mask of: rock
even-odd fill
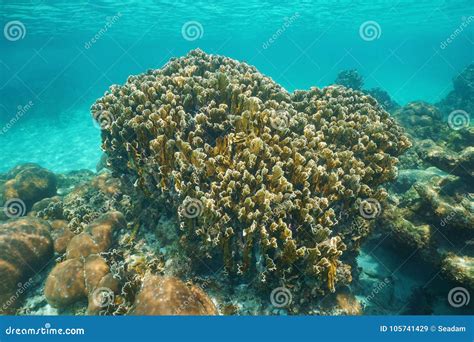
[[[72,238],[67,248],[66,255],[68,259],[79,258],[84,258],[92,254],[96,254],[102,251],[100,249],[90,235],[84,232]]]
[[[447,275],[452,280],[458,282],[464,286],[470,289],[474,290],[474,257],[466,255],[456,255],[451,253],[446,256],[442,263],[442,267],[443,273]]]
[[[109,271],[109,268],[106,262],[102,257],[96,256],[90,256],[86,262],[85,268],[86,280],[86,285],[89,291],[88,302],[88,314],[94,315],[95,314],[100,314],[102,310],[106,310],[108,306],[114,304],[115,294],[119,292],[119,283]]]
[[[420,142],[420,143],[416,148],[417,153],[419,154],[420,158],[427,162],[448,173],[453,174],[463,179],[468,185],[474,180],[474,147],[470,146],[457,153],[445,147],[438,145],[431,140],[427,139]]]
[[[63,220],[54,220],[51,224],[52,229],[51,233],[54,243],[54,249],[56,253],[60,254],[65,253],[68,245],[73,237],[74,237],[74,233],[69,229],[67,221]]]
[[[86,257],[93,254],[97,254],[106,250],[111,247],[114,232],[123,228],[126,227],[126,222],[124,216],[118,212],[112,212],[103,215],[88,226],[86,228],[84,232],[74,237],[69,244],[67,248],[67,259],[82,257]]]
[[[97,288],[101,280],[108,274],[110,270],[105,259],[97,255],[92,255],[87,257],[85,261],[84,269],[86,289],[87,289],[89,293],[93,291],[96,287]]]
[[[103,172],[92,180],[91,184],[93,188],[95,188],[107,195],[112,197],[116,196],[121,193],[121,183],[119,179],[111,177],[111,172]]]
[[[25,280],[31,275],[41,271],[48,263],[53,254],[53,242],[50,235],[51,226],[45,221],[35,218],[28,217],[6,223],[0,226],[0,279],[2,279],[0,283],[0,312],[3,312],[2,306],[4,302],[17,288],[17,284]]]
[[[56,194],[57,186],[57,180],[54,173],[35,164],[24,164],[26,165],[19,166],[7,173],[12,177],[4,184],[4,193],[3,195],[4,201],[15,199],[21,199],[25,204],[28,210],[30,210],[35,202],[39,201],[45,198],[51,197]]]
[[[91,235],[101,251],[108,249],[111,245],[114,233],[123,228],[126,228],[127,223],[122,213],[118,212],[111,212],[101,216],[93,222],[87,227],[85,231]]]
[[[44,293],[47,300],[53,307],[64,308],[78,301],[88,298],[89,305],[88,314],[97,314],[113,302],[109,300],[119,288],[118,282],[113,278],[106,260],[98,254],[106,251],[113,245],[114,232],[126,227],[126,222],[121,212],[111,212],[103,215],[88,226],[84,232],[72,238],[66,248],[66,255],[67,259],[56,266],[49,275],[47,279]],[[60,228],[63,224],[55,221]]]
[[[136,298],[132,312],[133,315],[218,315],[217,309],[207,294],[201,289],[195,285],[188,286],[180,280],[173,277],[151,276],[147,276],[144,280],[140,291]]]
[[[445,174],[435,167],[430,167],[426,169],[408,169],[400,170],[397,178],[393,183],[391,187],[394,191],[400,193],[404,193],[410,189],[416,182],[425,182],[435,177],[439,177]]]
[[[78,259],[70,259],[72,260],[67,260],[55,266],[49,275],[46,282],[44,293],[48,303],[54,307],[66,307],[86,297],[87,295],[85,284],[84,269],[84,263]]]
[[[58,196],[53,196],[55,197],[46,198],[41,200],[37,202],[33,205],[30,213],[28,214],[31,216],[35,216],[35,214],[39,212],[44,210],[50,206],[61,202],[61,198]],[[44,219],[48,219],[50,218],[46,218]]]

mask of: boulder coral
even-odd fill
[[[143,283],[131,311],[131,315],[145,315],[149,316],[156,315],[217,315],[218,311],[215,305],[206,293],[199,287],[195,285],[188,285],[176,278],[150,275],[144,278]]]
[[[12,200],[19,200],[23,201],[26,207],[25,209],[30,210],[35,202],[39,201],[45,198],[51,197],[56,194],[57,186],[57,180],[54,173],[35,164],[26,164],[15,167],[7,175],[8,179],[4,185],[4,189],[3,198],[5,202]]]
[[[118,282],[111,276],[109,267],[106,261],[100,254],[107,251],[113,244],[114,237],[118,231],[127,225],[122,214],[118,212],[111,212],[103,215],[88,226],[84,232],[72,238],[66,248],[66,259],[55,266],[48,276],[45,286],[44,294],[48,302],[53,306],[59,308],[64,308],[78,301],[89,298],[88,314],[98,314],[105,307],[101,304],[104,299],[101,295],[112,296],[118,289]]]
[[[19,298],[18,291],[21,290],[22,292],[27,290],[22,284],[27,278],[35,275],[43,270],[51,260],[53,253],[53,242],[50,235],[51,227],[45,220],[27,217],[15,220],[0,225],[0,313],[10,313],[14,309],[15,303]]]
[[[347,211],[355,210],[361,199],[374,198],[382,201],[387,193],[379,186],[395,178],[397,157],[411,145],[402,130],[369,95],[339,86],[289,93],[251,66],[231,59],[194,50],[184,57],[173,59],[161,69],[130,77],[124,86],[114,86],[92,106],[92,115],[102,126],[103,148],[107,154],[108,165],[115,175],[124,175],[133,181],[135,191],[152,203],[172,210],[180,222],[181,241],[190,253],[210,264],[224,265],[230,275],[257,275],[262,283],[272,278],[285,282],[296,278],[310,283],[312,288],[322,292],[335,290],[336,283],[349,281],[350,273],[341,257],[347,247],[337,229],[338,222],[332,207],[337,205]],[[356,239],[360,237],[357,229],[349,233]]]

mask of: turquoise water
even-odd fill
[[[474,24],[474,10],[472,1],[347,1],[138,1],[54,1],[0,1],[0,22],[3,34],[0,38],[0,144],[0,173],[21,162],[36,162],[57,172],[85,168],[93,170],[100,157],[100,131],[91,121],[89,107],[112,84],[125,82],[128,76],[163,66],[171,57],[180,56],[197,47],[209,53],[226,55],[253,65],[289,90],[300,89],[331,84],[340,70],[357,68],[366,80],[366,88],[382,87],[401,105],[417,99],[435,103],[450,91],[452,78],[473,60]],[[6,25],[12,22],[19,22],[19,37],[7,32]],[[375,36],[371,36],[370,25],[373,21]],[[360,31],[364,24],[369,25],[369,31]]]

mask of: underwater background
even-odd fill
[[[65,197],[75,187],[96,177],[95,173],[104,167],[100,125],[91,117],[91,106],[114,84],[124,84],[129,76],[161,68],[172,58],[185,56],[189,51],[198,48],[208,54],[222,55],[251,65],[290,92],[328,86],[338,83],[358,90],[383,89],[394,104],[384,108],[417,140],[428,139],[449,151],[446,158],[432,158],[432,152],[409,150],[399,166],[399,180],[387,186],[396,208],[380,224],[357,250],[357,274],[350,290],[315,308],[291,310],[279,305],[267,308],[268,293],[251,292],[242,284],[228,284],[226,289],[200,283],[216,303],[224,292],[220,314],[361,314],[473,314],[471,302],[453,306],[446,299],[450,290],[461,287],[463,296],[469,298],[474,285],[472,181],[472,108],[474,81],[474,6],[471,0],[391,1],[228,1],[56,1],[36,0],[14,1],[0,0],[0,147],[0,171],[4,184],[19,174],[8,170],[25,163],[35,163],[59,175],[58,194]],[[53,299],[47,303],[43,295],[44,282],[53,265],[49,265],[22,298],[18,313],[42,314],[83,313],[84,306],[71,307]],[[143,241],[133,248],[146,250],[147,267],[156,268],[153,249],[158,248],[163,256],[173,252],[163,241],[172,241],[173,237],[150,237],[144,232]],[[438,183],[434,176],[447,177],[446,162],[452,170],[460,163],[465,172],[454,172],[455,183],[433,200],[432,191],[444,186],[447,178]],[[82,206],[92,206],[92,194],[84,201],[85,191],[63,206],[69,210]],[[406,223],[395,224],[402,218],[417,228],[437,227],[442,237],[433,233],[427,238],[419,231],[412,234]],[[453,95],[453,80],[464,71],[462,93]],[[449,115],[455,111],[461,115],[462,127],[449,125]],[[414,183],[421,180],[430,182],[428,191],[415,193]],[[94,186],[114,187],[99,177]],[[35,209],[27,202],[27,210],[39,213],[50,204]],[[79,225],[68,223],[74,234],[82,232]],[[112,203],[112,209],[121,209],[114,199],[97,199]],[[159,223],[165,226],[179,225],[173,220]],[[172,262],[163,257],[162,263],[172,269]],[[456,270],[455,275],[441,271],[447,267]],[[447,266],[447,256],[457,259]],[[131,225],[130,213],[123,225]],[[121,307],[113,313],[126,313]],[[428,193],[426,202],[420,193]],[[420,121],[410,119],[419,114]],[[450,213],[463,220],[452,219]],[[389,234],[398,234],[398,241]],[[450,133],[459,135],[448,139]]]
[[[94,100],[103,94],[111,84],[123,84],[128,76],[161,67],[172,57],[181,56],[197,46],[208,53],[225,55],[251,64],[290,91],[332,84],[340,70],[356,68],[364,76],[367,88],[382,87],[401,105],[420,99],[434,104],[450,91],[452,78],[472,61],[474,27],[470,24],[444,49],[440,46],[472,13],[472,2],[467,1],[384,1],[366,2],[362,1],[236,2],[141,1],[139,5],[130,0],[118,3],[105,1],[2,1],[0,16],[3,24],[17,19],[25,25],[24,38],[16,41],[1,40],[1,106],[0,118],[4,124],[16,114],[18,106],[24,106],[31,101],[35,104],[11,130],[9,135],[0,135],[2,150],[0,170],[5,171],[20,162],[37,162],[55,171],[65,171],[83,168],[94,169],[100,155],[99,132],[91,123],[89,109]],[[359,36],[360,25],[370,20],[378,22],[380,38],[368,41]],[[183,38],[182,27],[191,21],[190,38]],[[33,149],[29,148],[30,141],[42,141]],[[194,37],[192,21],[200,23]],[[99,35],[96,43],[90,43],[95,35]],[[275,35],[274,43],[268,42]]]

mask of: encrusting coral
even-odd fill
[[[206,54],[198,49],[181,58],[173,59],[162,69],[149,71],[145,74],[130,77],[124,86],[114,86],[92,106],[93,117],[102,125],[103,146],[110,167],[116,175],[125,175],[134,181],[136,191],[148,201],[174,210],[180,221],[182,243],[191,255],[196,255],[211,267],[223,265],[230,275],[256,275],[263,282],[273,279],[288,284],[295,281],[308,282],[316,292],[334,291],[336,284],[350,281],[348,266],[340,260],[346,248],[343,223],[337,221],[332,207],[336,205],[349,212],[357,207],[361,200],[368,198],[383,200],[387,193],[378,186],[395,178],[397,157],[411,145],[400,128],[370,96],[339,86],[289,93],[249,65],[224,57]],[[357,240],[359,232],[346,229]]]

